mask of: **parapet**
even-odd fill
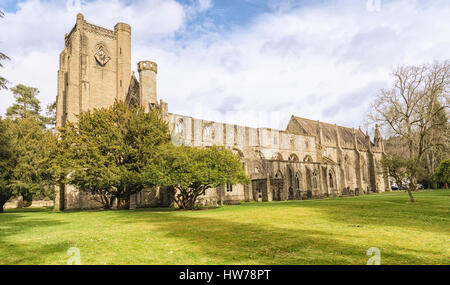
[[[127,32],[131,34],[131,26],[125,23],[122,23],[120,22],[115,25],[114,30],[116,33],[120,31],[122,31]]]
[[[150,70],[156,73],[157,73],[157,64],[155,62],[149,61],[140,61],[138,64],[138,72],[140,72],[144,70]]]

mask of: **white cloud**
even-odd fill
[[[205,11],[211,8],[212,6],[212,0],[198,0],[198,10],[201,12]]]
[[[145,42],[149,39],[169,39],[179,29],[183,27],[185,19],[184,8],[177,2],[173,0],[145,0],[135,1],[132,6],[118,0],[99,0],[90,2],[78,1],[62,1],[52,0],[48,1],[28,0],[18,4],[18,10],[14,13],[6,13],[5,18],[0,20],[0,42],[1,50],[10,57],[11,61],[4,61],[5,69],[0,71],[13,84],[21,83],[38,88],[41,92],[40,99],[44,105],[55,100],[56,92],[56,72],[58,68],[58,55],[64,47],[64,34],[69,32],[75,23],[77,12],[83,12],[86,20],[107,28],[112,29],[115,23],[123,21],[132,25],[133,43]],[[13,101],[12,93],[2,90],[0,94],[0,114],[4,113],[6,109]]]
[[[261,15],[245,26],[221,34],[204,32],[195,38],[190,37],[181,44],[173,38],[174,33],[186,32],[186,18],[195,18],[194,8],[199,13],[206,9],[214,9],[210,1],[193,2],[193,6],[182,6],[173,1],[153,1],[151,6],[146,0],[127,6],[117,0],[112,2],[96,1],[88,3],[82,7],[86,20],[109,28],[119,21],[131,23],[133,31],[133,69],[137,61],[147,59],[156,61],[159,65],[158,82],[158,96],[169,103],[169,111],[215,120],[254,126],[284,128],[291,114],[351,126],[362,125],[366,108],[379,88],[389,86],[391,69],[398,64],[414,64],[448,58],[450,24],[446,18],[450,13],[450,3],[443,1],[424,2],[418,1],[401,1],[383,2],[379,12],[371,12],[366,9],[366,1],[334,1],[319,6],[284,9],[282,5],[272,13]],[[41,89],[43,101],[48,102],[54,99],[56,86],[57,55],[63,44],[63,35],[73,26],[76,12],[71,12],[53,2],[45,3],[29,0],[15,15],[7,15],[7,20],[0,24],[0,33],[9,30],[7,54],[14,58],[16,52],[11,48],[18,45],[23,52],[36,50],[7,65],[7,69],[0,71],[9,79],[16,82],[31,82]],[[38,77],[30,71],[38,57],[52,58]],[[40,11],[47,19],[32,18],[32,13],[27,11]],[[39,33],[50,25],[50,33]],[[29,8],[25,5],[36,5],[40,7]],[[147,17],[147,11],[151,12],[154,17]],[[0,113],[7,108],[2,104]],[[1,92],[2,103],[6,95]]]

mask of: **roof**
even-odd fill
[[[322,134],[324,142],[323,143],[331,142],[336,144],[337,140],[336,129],[338,130],[341,144],[349,144],[353,145],[353,134],[355,131],[358,146],[368,148],[366,135],[359,129],[355,130],[355,129],[328,123],[324,122],[320,122],[320,126],[322,130]],[[292,116],[289,124],[287,128],[288,131],[305,135],[318,136],[319,121],[312,120],[295,116]],[[296,128],[290,124],[293,120],[298,123],[298,127]]]

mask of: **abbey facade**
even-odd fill
[[[246,201],[275,201],[299,199],[309,199],[333,196],[359,195],[390,190],[389,181],[379,162],[385,149],[380,133],[376,128],[373,141],[359,129],[354,129],[292,116],[285,130],[278,130],[267,128],[254,128],[210,121],[169,113],[167,103],[157,99],[156,84],[157,64],[150,61],[142,61],[137,64],[138,78],[131,71],[131,26],[120,22],[111,30],[93,25],[85,21],[83,15],[78,14],[75,27],[65,37],[65,47],[60,56],[60,67],[58,71],[57,116],[57,127],[64,126],[67,121],[76,121],[77,114],[92,108],[109,107],[116,99],[125,101],[131,105],[140,105],[147,109],[158,108],[169,127],[175,142],[196,147],[207,147],[213,145],[222,145],[238,154],[251,181],[249,185],[225,185],[209,190],[198,202],[206,204],[231,204]],[[99,207],[98,203],[89,195],[82,192],[70,185],[62,185],[56,190],[55,207],[62,209],[82,209]],[[164,189],[146,189],[131,198],[132,207],[169,206],[172,202]]]

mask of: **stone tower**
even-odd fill
[[[155,62],[149,61],[142,61],[138,63],[139,81],[140,81],[139,88],[140,106],[144,107],[145,110],[153,109],[158,106],[157,95],[156,83],[157,65]]]
[[[65,35],[65,46],[60,55],[60,67],[58,71],[57,110],[57,127],[63,126],[66,121],[76,121],[76,115],[83,111],[94,108],[108,107],[113,104],[116,99],[125,100],[130,81],[131,71],[131,28],[128,24],[122,23],[115,24],[114,31],[87,23],[81,13],[77,15],[76,23],[70,33]]]

